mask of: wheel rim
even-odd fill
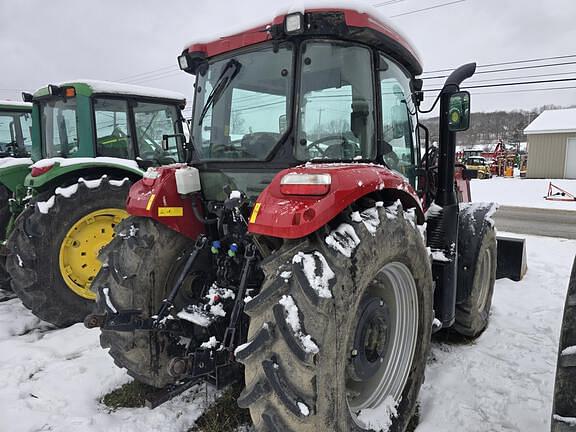
[[[69,289],[82,298],[94,301],[97,295],[90,290],[91,284],[101,265],[98,259],[98,254],[102,247],[109,243],[115,235],[114,228],[121,220],[129,215],[125,210],[116,208],[106,208],[89,213],[77,221],[67,232],[60,246],[59,259],[60,274]]]
[[[379,408],[385,401],[387,405],[392,397],[395,405],[399,402],[410,372],[417,342],[418,322],[418,295],[415,281],[409,269],[403,263],[393,262],[383,267],[370,284],[360,306],[350,355],[351,359],[346,382],[347,401],[350,412],[356,424],[364,429],[368,427],[357,417],[362,410]]]
[[[489,249],[486,249],[482,255],[480,266],[480,291],[477,304],[478,311],[482,312],[485,308],[487,303],[490,289],[492,268],[492,256]]]

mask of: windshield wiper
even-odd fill
[[[200,126],[210,107],[216,103],[229,85],[239,72],[241,67],[241,63],[234,59],[231,59],[225,66],[220,76],[216,82],[204,105],[199,119],[198,126]]]

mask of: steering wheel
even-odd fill
[[[239,158],[254,158],[254,155],[251,154],[244,149],[240,147],[235,147],[231,145],[222,144],[218,144],[211,147],[210,153],[212,157],[218,157],[216,158],[224,157],[224,153],[240,153]],[[229,159],[236,159],[234,158],[226,158]]]
[[[309,151],[313,148],[320,154],[320,158],[326,158],[331,150],[333,151],[338,145],[342,150],[341,157],[327,157],[330,159],[353,159],[357,152],[358,148],[354,144],[349,142],[343,135],[337,135],[328,135],[321,138],[312,142],[307,146]],[[340,144],[334,144],[329,146],[323,150],[319,145],[329,141],[340,141]],[[347,157],[346,152],[353,152],[353,157]]]

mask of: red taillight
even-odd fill
[[[38,167],[33,167],[31,170],[31,176],[33,177],[37,177],[44,174],[53,168],[54,164],[49,164],[51,165],[46,165]]]
[[[312,174],[288,173],[281,179],[280,188],[281,193],[287,195],[297,195],[318,196],[325,195],[329,192],[331,184],[331,178],[330,174]]]

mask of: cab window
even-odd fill
[[[77,129],[77,117],[76,110],[77,106],[75,98],[70,98],[66,100],[61,99],[49,100],[40,104],[41,117],[42,139],[44,153],[45,157],[69,157],[75,155],[79,149],[79,145]]]
[[[128,120],[128,104],[126,101],[100,98],[94,100],[94,105],[96,136],[97,155],[103,156],[132,159],[134,156],[132,141],[129,131]]]
[[[133,106],[135,133],[138,147],[139,157],[144,160],[154,161],[164,164],[178,162],[179,158],[179,147],[181,147],[181,136],[180,143],[175,135],[179,132],[177,126],[181,120],[180,120],[176,106],[154,103],[138,102]],[[165,135],[169,136],[166,143],[162,143]]]
[[[414,186],[415,182],[415,171],[416,157],[414,135],[415,137],[415,122],[411,122],[416,110],[411,97],[409,75],[405,72],[389,58],[381,56],[380,61],[380,82],[381,104],[382,109],[381,118],[383,157],[386,164],[392,169],[407,177]]]
[[[339,160],[373,159],[375,155],[374,99],[371,51],[367,48],[347,43],[311,41],[304,44],[302,50],[302,66],[301,77],[298,139],[295,151],[297,160],[312,160],[316,159]]]

